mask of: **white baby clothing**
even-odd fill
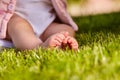
[[[40,36],[45,30],[48,26],[49,25],[54,21],[56,17],[55,13],[53,13],[53,7],[50,1],[51,0],[17,0],[15,13],[28,21],[31,25],[33,29],[37,36]]]

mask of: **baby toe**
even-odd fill
[[[74,39],[76,38],[70,37],[68,38],[68,42],[67,42],[70,48],[75,50],[78,49],[78,44],[76,40]]]

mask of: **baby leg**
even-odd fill
[[[78,49],[78,44],[75,38],[74,39],[74,34],[75,34],[73,29],[69,26],[65,24],[53,23],[46,29],[46,30],[42,35],[40,38],[44,41],[47,41],[45,40],[49,39],[50,36],[53,35],[51,36],[57,35],[57,36],[61,34],[61,35],[65,35],[64,36],[63,38],[65,39],[61,39],[63,40],[61,45],[62,47],[62,44],[66,45],[70,45],[70,48],[76,50]],[[66,38],[64,38],[64,37],[65,37]]]
[[[31,26],[26,20],[22,18],[17,15],[14,15],[11,19],[8,24],[8,35],[10,35],[6,37],[8,37],[12,40],[16,48],[21,49],[19,50],[32,49],[39,47],[37,46],[43,47],[47,47],[45,48],[49,47],[51,48],[58,47],[60,46],[62,42],[65,37],[63,34],[64,33],[61,33],[55,34],[51,36],[43,43],[42,40],[38,39],[40,38],[36,36]]]
[[[8,24],[8,28],[7,32],[8,30],[8,35],[12,41],[16,48],[20,49],[21,50],[29,49],[33,49],[39,46],[42,42],[39,38],[39,37],[36,36],[31,26],[26,20],[22,18],[17,15],[13,15],[13,16],[10,20]]]

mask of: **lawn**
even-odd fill
[[[76,38],[79,44],[79,51],[77,52],[70,50],[62,51],[64,50],[49,50],[51,49],[45,50],[40,48],[35,50],[23,51],[19,51],[15,49],[4,49],[4,50],[0,52],[0,80],[119,80],[120,78],[120,25],[120,13],[112,13],[110,14],[106,14],[90,16],[82,17],[73,17],[74,21],[78,24],[79,28],[78,32],[76,32]]]

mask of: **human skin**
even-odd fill
[[[38,47],[53,48],[60,48],[63,44],[65,45],[69,45],[69,48],[74,50],[78,50],[78,44],[75,38],[74,37],[75,32],[74,31],[69,25],[58,23],[54,22],[50,24],[46,30],[44,31],[42,35],[38,37],[34,32],[32,27],[26,20],[19,16],[15,14],[14,14],[8,23],[8,27],[7,32],[8,34],[7,39],[8,37],[12,41],[16,48],[18,48],[20,50],[27,50],[34,49]]]

